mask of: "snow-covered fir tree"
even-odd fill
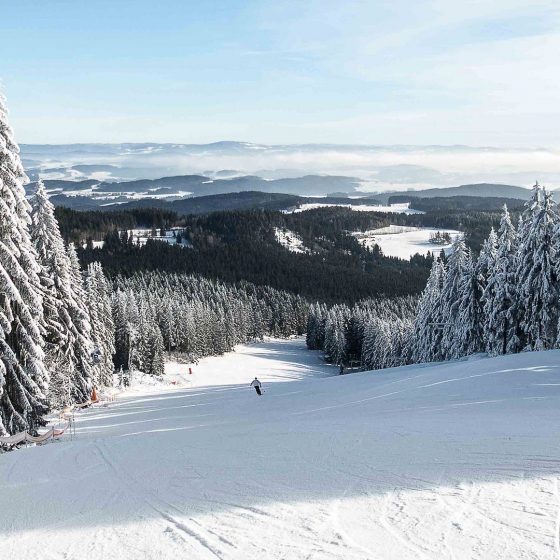
[[[398,366],[410,363],[411,357],[411,342],[412,322],[410,318],[393,317],[391,321],[375,317],[368,320],[365,326],[362,353],[362,365],[367,369],[378,369]]]
[[[555,347],[559,342],[560,300],[560,264],[560,225],[557,210],[551,194],[537,183],[516,228],[512,224],[509,212],[505,206],[497,237],[493,229],[483,245],[477,263],[473,266],[469,252],[462,243],[456,242],[449,258],[441,298],[441,306],[431,305],[435,272],[431,275],[422,297],[415,323],[414,360],[440,359],[435,352],[423,352],[428,336],[422,326],[430,321],[434,309],[439,310],[444,325],[442,337],[443,360],[465,356],[484,349],[491,355],[518,352],[522,350],[541,350]]]
[[[476,260],[462,238],[456,238],[449,257],[435,260],[425,289],[419,299],[413,321],[405,306],[394,305],[400,299],[358,303],[352,310],[342,305],[328,309],[315,305],[311,306],[308,320],[307,343],[310,348],[320,348],[331,361],[349,362],[359,349],[363,367],[375,369],[408,363],[459,358],[486,350],[491,355],[531,350],[543,350],[560,346],[560,220],[551,193],[536,184],[516,229],[505,206],[497,234],[492,228]]]
[[[497,245],[498,241],[496,233],[493,227],[492,227],[488,238],[484,241],[480,252],[475,264],[476,285],[477,299],[481,308],[479,313],[483,313],[483,307],[484,293],[490,276],[495,269],[497,256]]]
[[[537,182],[534,188],[533,195],[523,218],[523,230],[520,237],[516,275],[518,294],[517,302],[521,328],[523,349],[528,350],[540,350],[552,348],[557,340],[558,312],[558,286],[557,261],[559,248],[558,239],[558,218],[556,208],[551,193],[540,187]]]
[[[341,365],[345,362],[347,354],[347,342],[346,338],[347,326],[347,314],[344,306],[336,306],[328,311],[325,324],[324,350],[330,362]]]
[[[337,305],[329,309],[323,304],[312,305],[309,310],[308,329],[308,343],[310,348],[323,350],[326,359],[332,363],[347,365],[361,363],[364,368],[375,369],[411,363],[411,347],[412,322],[417,301],[414,297],[401,298],[366,300],[360,302],[351,308],[345,305]]]
[[[97,385],[109,387],[112,383],[112,377],[114,370],[113,356],[115,352],[115,325],[113,319],[111,303],[111,287],[104,274],[100,263],[95,262],[89,265],[87,270],[85,283],[88,307],[92,329],[91,335],[94,348],[94,363],[95,381]]]
[[[441,295],[445,270],[443,262],[439,258],[434,260],[426,286],[419,300],[414,326],[415,335],[412,344],[412,357],[415,362],[426,362],[439,360],[441,356],[441,342],[443,321]]]
[[[120,290],[112,294],[112,313],[115,329],[115,346],[114,361],[117,366],[126,370],[130,370],[132,363],[132,354],[136,339],[136,328],[138,313],[135,298],[130,290]]]
[[[0,96],[0,339],[0,434],[13,433],[24,430],[33,430],[42,423],[42,416],[47,411],[46,393],[48,386],[48,373],[44,363],[43,342],[44,325],[42,289],[40,280],[41,270],[30,236],[30,207],[25,197],[23,182],[26,178],[19,155],[19,150],[10,127],[4,98]]]
[[[93,373],[91,353],[93,349],[88,308],[76,254],[71,254],[65,247],[54,213],[54,207],[49,200],[43,184],[39,180],[33,201],[33,215],[32,238],[42,270],[41,279],[43,287],[45,306],[47,353],[47,362],[52,373],[48,395],[51,406],[58,408],[76,402],[84,402],[90,397],[93,380]]]
[[[164,343],[161,331],[156,321],[156,315],[152,304],[149,299],[141,299],[138,303],[138,313],[139,321],[135,343],[132,365],[139,370],[147,374],[152,375],[159,376],[163,375],[164,351]]]
[[[45,363],[48,370],[54,375],[64,366],[61,362],[68,337],[63,319],[61,295],[57,287],[60,277],[58,273],[60,257],[65,257],[64,248],[57,221],[54,216],[54,208],[48,200],[47,194],[42,180],[39,180],[32,204],[32,215],[31,238],[35,248],[41,269],[39,276],[42,288],[44,321],[46,330],[45,335]],[[51,384],[58,385],[59,381],[53,379]]]
[[[146,324],[147,328],[146,337],[144,345],[143,366],[142,371],[149,375],[157,376],[161,377],[164,373],[164,352],[165,352],[163,340],[160,329],[158,327],[152,320]]]
[[[483,328],[486,351],[493,356],[513,351],[519,346],[514,327],[515,323],[513,315],[517,289],[515,280],[517,245],[517,232],[511,221],[507,206],[504,206],[503,214],[500,223],[496,245],[496,251],[493,267],[489,267],[489,273],[483,295],[484,315]]]
[[[92,330],[87,303],[86,293],[77,253],[73,243],[69,243],[66,249],[69,263],[69,275],[71,283],[68,300],[68,312],[75,329],[76,336],[73,341],[73,350],[75,362],[75,399],[82,402],[88,400],[91,395],[94,384],[93,356],[94,352],[94,346],[92,340]]]
[[[473,261],[472,256],[468,254],[459,288],[459,299],[451,353],[456,357],[467,356],[484,350],[483,333],[483,327],[484,319],[481,298],[481,277]]]
[[[454,242],[447,264],[446,273],[443,284],[441,296],[441,315],[443,320],[441,344],[442,359],[451,359],[461,356],[462,348],[464,343],[463,339],[459,338],[460,304],[465,287],[465,278],[469,271],[470,257],[469,252],[462,237],[458,237]]]
[[[310,308],[307,325],[306,340],[307,347],[311,350],[315,350],[322,349],[324,345],[324,338],[325,334],[324,329],[327,311],[325,304],[315,303]]]
[[[231,285],[195,276],[153,272],[137,274],[129,278],[120,277],[115,280],[112,301],[113,318],[115,326],[115,366],[125,369],[134,368],[159,376],[163,373],[163,353],[165,349],[184,353],[195,361],[205,356],[221,354],[233,349],[236,344],[261,339],[265,336],[288,336],[305,332],[308,304],[301,297],[267,287],[260,287],[244,282],[237,285]]]

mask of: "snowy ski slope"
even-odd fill
[[[186,365],[170,364],[169,375],[178,385],[133,390],[109,407],[92,409],[79,416],[77,438],[0,455],[0,560],[117,559],[309,559],[380,560],[555,559],[559,558],[560,390],[560,350],[330,377],[333,369],[321,363],[317,354],[305,350],[301,339],[244,346],[236,354],[203,360],[189,380]],[[256,374],[265,382],[266,393],[259,398],[247,385]]]

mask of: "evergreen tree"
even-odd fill
[[[441,359],[441,345],[443,314],[441,295],[445,270],[443,263],[440,259],[435,259],[433,263],[426,287],[419,300],[414,326],[415,337],[412,350],[412,359],[416,362],[429,362]]]
[[[22,184],[26,178],[8,120],[4,97],[0,97],[0,297],[0,434],[13,433],[24,430],[34,430],[36,426],[42,423],[42,416],[47,411],[46,394],[48,382],[48,375],[44,362],[43,343],[44,320],[42,310],[42,289],[40,279],[41,270],[30,237],[29,228],[31,223],[30,210]]]
[[[346,314],[343,306],[335,306],[328,312],[325,324],[325,335],[324,350],[326,355],[331,362],[335,364],[341,364],[345,363],[346,355],[345,316]]]
[[[443,284],[442,293],[442,320],[443,324],[442,335],[442,349],[443,359],[453,359],[461,356],[462,344],[462,340],[458,338],[460,303],[462,294],[464,290],[465,278],[469,264],[469,254],[463,239],[459,237],[454,242],[447,264],[447,270]]]
[[[469,253],[467,259],[460,286],[456,325],[454,336],[452,354],[458,357],[466,356],[483,351],[484,347],[483,338],[483,324],[484,320],[481,299],[481,278],[473,262],[472,258]]]
[[[32,205],[31,239],[34,245],[41,268],[40,277],[43,299],[43,311],[45,323],[45,364],[48,370],[56,375],[56,372],[65,367],[62,361],[64,354],[65,344],[68,338],[68,334],[62,321],[60,309],[62,305],[61,296],[57,289],[57,282],[60,278],[59,269],[60,256],[64,254],[64,248],[54,213],[54,206],[49,202],[43,182],[39,179]],[[60,380],[52,380],[55,385],[59,384]]]
[[[307,302],[298,296],[266,287],[260,287],[250,284],[229,285],[198,277],[153,272],[138,274],[128,278],[116,278],[112,303],[115,331],[115,364],[117,368],[135,367],[144,371],[150,370],[151,348],[158,347],[158,335],[163,337],[164,346],[190,355],[193,360],[209,355],[219,354],[232,350],[236,344],[261,339],[266,335],[279,336],[288,336],[305,332],[308,307]]]
[[[75,373],[75,399],[82,402],[90,398],[93,386],[95,373],[93,369],[92,357],[94,352],[94,346],[92,340],[92,331],[87,304],[87,298],[79,263],[74,244],[70,243],[67,247],[67,252],[70,283],[67,302],[69,316],[74,328],[75,336],[73,340],[73,349]]]
[[[516,292],[517,287],[515,279],[517,244],[517,232],[511,221],[508,209],[504,206],[503,215],[500,222],[494,266],[490,268],[490,272],[483,295],[484,309],[484,323],[483,327],[486,350],[492,356],[514,351],[518,348],[518,339],[515,332],[515,322],[513,314],[515,312]]]
[[[319,330],[322,319],[320,305],[317,303],[311,305],[309,312],[306,333],[306,344],[309,350],[314,350],[322,349],[319,343]]]
[[[518,312],[521,319],[520,324],[525,350],[540,350],[552,348],[556,342],[558,321],[558,280],[556,260],[558,256],[557,224],[558,220],[556,208],[550,193],[540,187],[537,182],[534,188],[533,195],[523,218],[523,230],[519,243],[516,279],[519,288],[517,302],[519,307]]]
[[[161,377],[165,372],[164,347],[162,335],[157,325],[153,324],[153,328],[152,335],[150,339],[149,353],[147,363],[149,364],[146,373],[151,375]]]
[[[131,369],[131,363],[132,347],[135,336],[135,332],[134,321],[137,314],[136,304],[130,291],[119,290],[112,296],[112,314],[115,327],[115,343],[114,364],[117,369],[122,368],[127,371]]]
[[[33,201],[33,214],[32,239],[37,252],[42,271],[41,278],[44,296],[44,311],[46,322],[47,362],[52,372],[52,376],[48,394],[51,405],[58,408],[74,402],[85,402],[91,394],[93,372],[91,362],[92,344],[87,304],[76,254],[72,247],[66,251],[54,213],[54,207],[49,200],[43,184],[39,181]],[[95,313],[100,300],[91,301],[90,309]]]
[[[108,386],[112,385],[114,368],[113,357],[115,350],[115,325],[113,319],[111,305],[111,288],[104,275],[101,265],[97,263],[93,263],[88,266],[86,277],[86,291],[88,307],[92,329],[92,340],[94,347],[94,364],[95,380],[97,384]]]
[[[476,293],[477,301],[480,307],[480,313],[482,314],[484,294],[490,276],[495,269],[497,256],[497,236],[493,227],[492,227],[489,235],[482,245],[482,247],[475,265],[476,285]]]

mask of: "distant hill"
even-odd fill
[[[485,197],[495,197],[525,200],[529,198],[531,193],[530,189],[517,186],[500,184],[486,183],[469,184],[452,187],[435,188],[395,193],[383,193],[383,195],[377,196],[378,198],[387,197],[387,201],[392,197],[399,195],[421,198],[444,197],[466,196]]]
[[[94,188],[92,196],[98,198],[113,193],[117,195],[127,193],[142,194],[149,196],[154,194],[171,196],[188,192],[192,196],[204,196],[236,192],[253,191],[290,194],[304,196],[323,196],[334,192],[355,193],[360,184],[360,180],[354,177],[322,175],[307,175],[302,177],[267,180],[257,176],[248,175],[226,179],[215,179],[202,175],[185,175],[179,176],[164,177],[157,179],[144,179],[119,182],[87,180],[81,181],[59,180],[46,180],[45,184],[48,191],[58,190],[62,194],[66,192]],[[33,192],[36,183],[30,183],[27,188],[28,192]]]
[[[396,195],[389,198],[389,204],[409,203],[410,208],[427,212],[434,210],[461,210],[484,211],[500,211],[505,204],[511,210],[523,208],[525,201],[517,198],[470,196],[427,197],[422,198],[417,196],[401,195]]]
[[[231,193],[182,198],[177,200],[170,200],[163,198],[152,198],[148,197],[135,200],[120,198],[111,202],[97,200],[87,196],[76,196],[52,195],[50,199],[53,204],[75,210],[89,210],[122,211],[143,208],[159,208],[174,212],[179,215],[200,214],[216,211],[256,209],[275,210],[288,210],[303,204],[318,202],[336,205],[375,205],[380,203],[376,198],[351,198],[329,196],[320,198],[304,197],[282,193],[266,193],[258,191],[245,191]]]
[[[413,199],[466,197],[527,200],[531,194],[529,189],[511,185],[486,183],[400,192],[387,192],[380,194],[366,193],[359,190],[361,183],[358,178],[343,176],[309,175],[301,177],[266,180],[259,176],[247,175],[223,179],[213,179],[205,175],[165,176],[158,179],[144,179],[118,182],[112,181],[100,181],[91,179],[79,181],[59,180],[46,180],[45,184],[54,204],[76,209],[89,209],[130,203],[134,207],[168,207],[173,200],[181,208],[205,208],[211,204],[217,204],[219,209],[245,208],[253,200],[257,205],[272,204],[272,198],[264,199],[264,193],[274,195],[274,204],[281,204],[279,196],[283,194],[302,198],[309,197],[329,197],[333,203],[344,204],[386,204],[390,202],[409,201]],[[238,193],[253,193],[245,197],[231,197],[202,201],[197,204],[183,202],[188,198],[209,197],[219,195],[234,195]],[[448,207],[468,208],[469,204],[464,200],[459,207],[446,202]],[[35,190],[35,183],[31,183],[26,187],[29,194]],[[323,198],[321,202],[332,202]]]
[[[280,210],[300,204],[300,197],[288,194],[270,193],[248,191],[242,192],[203,196],[172,201],[153,199],[145,199],[107,207],[105,209],[124,210],[134,208],[144,208],[153,207],[162,208],[173,211],[180,215],[195,214],[202,214],[215,211],[254,209]]]
[[[159,208],[175,212],[179,215],[202,214],[215,211],[232,210],[258,209],[281,210],[296,206],[308,200],[293,195],[276,193],[265,193],[252,191],[231,193],[187,198],[176,200],[167,200],[159,198],[146,198],[118,203],[100,205],[98,201],[88,197],[78,196],[69,197],[57,195],[50,197],[53,204],[76,210],[89,210],[122,211],[145,208]]]

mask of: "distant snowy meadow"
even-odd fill
[[[367,247],[378,245],[385,256],[396,257],[407,260],[417,253],[425,255],[429,252],[433,254],[437,254],[442,250],[447,254],[451,250],[452,244],[452,239],[462,235],[461,232],[454,230],[400,226],[390,226],[387,228],[382,228],[365,232],[356,232],[353,234],[361,243]],[[451,240],[447,243],[434,243],[431,238],[439,233],[442,234],[449,234]]]

